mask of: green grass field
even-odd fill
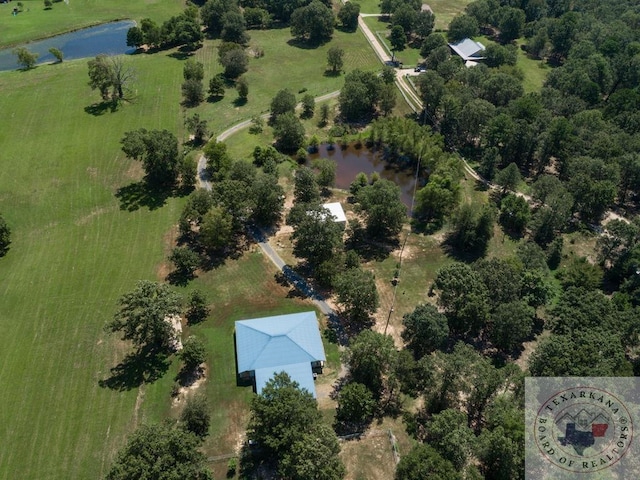
[[[184,3],[180,0],[147,0],[143,1],[111,0],[107,2],[92,0],[69,0],[68,4],[61,1],[54,3],[52,10],[45,10],[43,0],[22,0],[24,11],[15,16],[10,14],[17,3],[0,4],[0,30],[3,34],[0,38],[0,46],[13,45],[109,21],[124,19],[139,20],[148,16],[159,23],[171,16],[180,12],[184,7]]]
[[[423,0],[423,3],[429,4],[436,17],[435,29],[440,30],[444,30],[448,29],[448,26],[452,19],[458,14],[464,12],[465,7],[473,0]]]
[[[164,259],[171,246],[172,231],[184,199],[172,198],[158,209],[121,210],[116,190],[142,178],[140,166],[124,158],[118,143],[124,132],[138,128],[167,128],[184,139],[181,99],[182,61],[164,53],[126,58],[137,69],[136,100],[114,112],[94,114],[84,110],[100,99],[87,85],[86,59],[38,67],[28,72],[0,72],[0,109],[7,124],[0,132],[3,148],[0,173],[0,210],[13,230],[11,250],[0,262],[0,327],[7,342],[0,351],[0,403],[0,479],[43,479],[98,478],[104,475],[127,433],[144,421],[157,421],[172,412],[169,394],[178,366],[176,361],[162,379],[143,388],[122,392],[100,387],[98,382],[109,377],[111,370],[131,348],[102,330],[117,309],[117,299],[140,279],[163,279],[167,272]],[[276,287],[272,279],[274,271],[256,252],[207,274],[193,283],[211,289],[214,318],[193,331],[211,340],[211,374],[207,386],[215,416],[208,452],[228,451],[229,432],[237,432],[242,421],[249,392],[228,384],[233,367],[233,342],[229,335],[233,319],[305,308],[297,301],[273,294]],[[324,77],[325,50],[306,50],[288,45],[289,30],[256,33],[253,40],[262,42],[266,58],[251,60],[249,103],[241,108],[233,106],[234,91],[224,101],[194,109],[204,114],[214,131],[266,109],[273,93],[285,86],[318,94],[339,88],[343,78]],[[378,65],[360,33],[336,34],[336,41],[350,46],[350,66],[373,69]],[[206,62],[209,74],[219,68],[211,58]],[[204,60],[214,51],[210,46],[197,55]],[[268,299],[249,303],[248,299]]]

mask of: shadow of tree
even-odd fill
[[[462,248],[456,245],[450,234],[441,245],[446,255],[458,261],[467,263],[471,263],[485,256],[488,246],[487,244],[472,248]]]
[[[95,103],[84,108],[85,112],[94,116],[100,116],[104,114],[108,111],[112,113],[116,111],[118,106],[117,102],[109,101],[104,101],[99,103]]]
[[[324,71],[323,76],[332,78],[337,77],[338,77],[342,74],[342,70],[338,70],[334,71],[330,69],[328,69]]]
[[[172,285],[185,287],[189,281],[194,279],[197,276],[191,272],[186,272],[178,270],[174,270],[168,274],[165,280]]]
[[[163,206],[172,192],[162,188],[150,185],[145,181],[141,181],[132,183],[118,189],[115,195],[120,201],[120,210],[135,211],[142,207],[146,207],[150,210],[154,210]]]
[[[232,102],[235,107],[240,107],[246,105],[247,101],[247,98],[237,97],[237,98],[232,101],[234,102]]]
[[[128,354],[119,364],[112,368],[110,377],[99,381],[99,387],[120,391],[130,390],[138,387],[145,383],[152,383],[162,377],[169,368],[171,361],[168,354],[153,347],[144,347],[136,352]]]

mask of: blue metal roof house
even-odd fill
[[[235,322],[235,333],[237,365],[240,378],[253,380],[256,392],[260,393],[267,382],[277,373],[284,371],[302,388],[307,390],[315,397],[314,373],[321,373],[326,359],[315,311],[309,311],[300,313],[245,320]]]

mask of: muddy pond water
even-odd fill
[[[374,172],[378,173],[380,177],[391,181],[400,187],[402,201],[409,208],[411,204],[415,181],[415,172],[409,167],[403,167],[386,161],[382,151],[369,149],[364,147],[357,148],[352,144],[344,149],[337,145],[332,149],[328,149],[326,144],[321,144],[317,153],[309,155],[308,166],[317,158],[327,158],[333,160],[337,163],[336,176],[336,187],[347,190],[358,173],[363,172],[370,176]]]
[[[136,24],[132,21],[119,21],[99,25],[52,37],[20,45],[27,48],[30,52],[38,54],[37,64],[41,64],[54,62],[55,58],[49,52],[50,47],[57,48],[62,51],[64,60],[88,58],[101,54],[113,55],[132,53],[136,50],[126,45],[127,30]],[[0,71],[14,70],[20,68],[13,51],[16,47],[0,49]]]

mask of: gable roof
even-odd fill
[[[254,371],[257,392],[260,393],[265,384],[274,374],[284,371],[296,382],[315,396],[315,391],[311,363],[317,361],[325,361],[326,359],[315,312],[310,311],[293,314],[266,317],[235,322],[238,373]]]
[[[464,60],[480,60],[485,58],[481,54],[485,49],[484,45],[481,43],[468,38],[465,39],[457,43],[452,43],[448,44],[450,48]]]

